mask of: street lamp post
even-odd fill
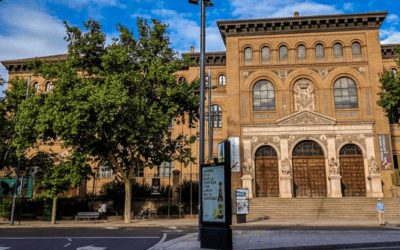
[[[10,222],[10,225],[14,225],[14,224],[15,206],[17,193],[18,189],[18,184],[20,168],[20,156],[18,156],[17,170],[16,175],[16,182],[14,186],[14,191],[12,207]],[[29,88],[31,81],[31,77],[28,77],[26,94],[20,96],[25,96],[26,100],[28,97],[29,92]],[[21,183],[22,185],[22,182]]]
[[[198,213],[199,221],[199,235],[198,240],[200,240],[201,228],[201,196],[202,176],[200,164],[204,164],[204,112],[205,86],[204,82],[205,78],[205,38],[206,34],[205,29],[205,23],[206,13],[205,8],[215,6],[211,2],[211,0],[201,0],[201,15],[200,48],[200,105],[199,134],[199,209]],[[188,0],[189,3],[197,5],[199,4],[199,0]]]

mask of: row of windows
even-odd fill
[[[45,85],[45,92],[50,92],[52,89],[52,84],[51,82],[47,82]],[[33,84],[33,88],[35,92],[39,92],[40,91],[39,87],[39,83],[38,82],[34,82]]]
[[[97,177],[100,179],[106,179],[113,178],[114,175],[112,169],[108,167],[106,163],[105,162],[101,162],[98,169]],[[157,169],[159,177],[167,177],[172,176],[172,171],[174,167],[174,166],[173,162],[163,162],[160,166],[159,165]],[[137,171],[136,177],[143,177],[143,169]]]
[[[218,81],[218,85],[221,86],[225,86],[226,84],[226,79],[225,75],[221,74],[220,76],[219,74]],[[181,84],[183,84],[187,82],[185,77],[180,77],[178,81]],[[206,75],[205,80],[206,85],[210,84],[209,83],[209,79],[208,75]]]
[[[315,58],[318,60],[324,60],[326,55],[325,48],[323,44],[320,43],[315,45]],[[353,59],[362,59],[362,51],[360,43],[354,42],[351,46]],[[343,45],[340,43],[335,43],[333,46],[333,55],[335,59],[343,59],[344,54],[343,51]],[[267,62],[271,61],[271,50],[269,46],[264,46],[261,50],[261,58],[262,62]],[[288,61],[289,59],[288,47],[285,45],[279,46],[279,61]],[[302,44],[297,46],[297,58],[299,61],[307,59],[306,46]],[[250,63],[253,59],[253,51],[251,47],[246,47],[244,50],[244,57],[245,63]]]
[[[337,79],[334,85],[334,100],[336,109],[347,109],[358,108],[358,104],[357,89],[356,83],[351,78],[345,77]],[[261,80],[254,85],[253,90],[253,111],[272,111],[276,109],[275,100],[275,92],[274,87],[272,83],[266,80]]]

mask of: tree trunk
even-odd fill
[[[52,215],[52,219],[51,224],[55,224],[56,222],[57,206],[57,197],[53,198],[53,204]]]
[[[131,180],[127,181],[125,181],[125,202],[124,217],[125,223],[131,223],[131,211],[132,193]]]

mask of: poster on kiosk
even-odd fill
[[[201,167],[201,197],[201,202],[202,202],[200,214],[201,222],[201,248],[218,249],[232,249],[232,231],[230,227],[232,224],[231,189],[230,146],[229,145],[229,141],[224,141],[218,145],[218,161],[213,164],[202,164]]]

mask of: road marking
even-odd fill
[[[157,239],[161,237],[151,236],[146,236],[140,237],[140,236],[138,237],[71,237],[68,239]],[[0,237],[0,240],[16,240],[16,239],[20,240],[39,239],[65,239],[65,237]]]
[[[88,246],[82,247],[80,247],[75,250],[102,250],[107,248],[105,247],[96,247],[92,245]]]
[[[10,247],[1,247],[0,245],[0,250],[3,250],[10,249]]]
[[[107,229],[119,229],[116,227],[104,227]]]
[[[68,241],[72,241],[72,239],[68,238],[67,237]]]
[[[68,247],[71,243],[67,243],[69,244],[64,245],[64,247]]]
[[[162,238],[157,244],[152,247],[147,250],[149,250],[158,249],[156,248],[159,244],[160,246],[166,239],[167,238],[167,234],[165,233],[164,233]]]

